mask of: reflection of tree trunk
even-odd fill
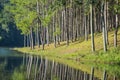
[[[105,69],[103,75],[103,80],[107,80],[106,73]]]
[[[60,75],[60,80],[62,80],[62,65],[60,65],[60,68],[59,75],[60,73],[59,77]]]
[[[77,80],[79,71],[77,70],[75,70],[75,79]],[[82,78],[82,80],[83,80],[83,79]]]
[[[27,67],[26,68],[28,67],[29,57],[30,56],[26,55],[26,62],[25,62]]]
[[[91,73],[90,80],[93,80],[94,76],[94,68],[92,66],[91,71]]]
[[[65,66],[65,80],[67,80],[67,73],[68,69],[67,71],[68,67],[69,66]]]
[[[64,66],[63,64],[62,73],[62,79],[60,80],[64,80]]]
[[[56,78],[56,79],[63,80],[93,80],[93,79],[97,80],[97,78],[94,78],[94,68],[91,68],[91,75],[87,74],[87,72],[84,72],[70,67],[66,65],[63,65],[59,63],[55,63],[53,60],[52,62],[47,60],[48,59],[43,60],[41,56],[40,64],[39,62],[38,64],[39,60],[39,57],[35,57],[34,56],[34,60],[33,58],[32,56],[29,56],[29,58],[27,68],[27,78],[28,80],[32,79],[37,80],[52,80]],[[104,71],[105,77],[103,74],[104,79],[102,80],[106,80],[106,74]],[[34,68],[34,73],[32,73],[33,70],[31,69]],[[32,65],[35,65],[33,68]],[[33,59],[34,61],[33,63]]]
[[[86,74],[88,73],[84,72],[84,80],[87,80]]]
[[[28,80],[29,80],[31,71],[32,64],[33,58],[33,56],[30,56],[28,64],[28,68],[27,69],[28,73],[27,76]]]
[[[51,74],[51,80],[53,80],[53,75],[54,63],[54,59],[52,63]]]
[[[25,67],[25,55],[23,55],[23,64]]]
[[[48,63],[47,58],[45,61],[45,67],[43,80],[46,80],[46,75]]]
[[[43,62],[42,56],[41,58],[39,68],[38,73],[39,71],[39,80],[41,80],[41,78],[42,72],[41,74],[42,70],[42,66]]]
[[[116,80],[116,76],[114,74],[114,79],[112,80]]]
[[[35,66],[35,75],[34,80],[36,80],[37,74],[38,62],[39,57],[37,55],[36,59],[37,58],[36,62],[34,63],[36,63]]]

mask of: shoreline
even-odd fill
[[[76,41],[72,42],[70,40],[70,42],[69,46],[66,46],[66,41],[62,42],[61,41],[59,46],[58,44],[56,48],[55,48],[53,43],[49,44],[49,46],[47,45],[45,45],[45,50],[42,50],[41,48],[41,44],[39,49],[36,45],[35,48],[36,49],[31,50],[31,49],[27,47],[19,48],[13,48],[13,50],[19,51],[19,52],[31,54],[35,55],[39,55],[45,57],[59,58],[63,59],[79,61],[88,62],[93,62],[105,64],[119,64],[120,62],[120,29],[118,32],[118,45],[115,49],[114,45],[113,40],[114,42],[114,37],[113,35],[114,31],[109,32],[108,35],[109,45],[107,45],[107,50],[109,51],[105,52],[104,53],[103,46],[103,41],[100,40],[104,39],[102,37],[102,33],[96,33],[95,36],[95,52],[92,52],[91,49],[91,41],[90,34],[88,40],[89,41],[84,41],[82,38]]]
[[[120,47],[116,47],[118,48],[112,48],[107,52],[100,51],[98,52],[82,54],[75,53],[67,54],[58,55],[57,53],[52,53],[54,54],[50,53],[47,53],[47,51],[41,51],[31,50],[27,48],[14,48],[13,50],[20,52],[24,54],[27,54],[40,56],[54,59],[70,60],[81,62],[86,62],[91,63],[95,62],[93,63],[108,64],[119,64],[120,62],[120,53],[119,55],[120,51]]]

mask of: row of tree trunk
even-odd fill
[[[117,6],[119,5],[118,1],[111,1],[103,0],[99,0],[95,3],[91,0],[91,2],[88,2],[83,0],[82,2],[71,0],[50,0],[46,2],[44,2],[44,4],[37,0],[37,4],[36,8],[37,8],[38,19],[36,25],[37,23],[37,29],[36,27],[34,31],[34,27],[30,27],[30,34],[26,36],[25,35],[24,45],[27,46],[31,46],[31,49],[34,49],[34,46],[37,45],[39,49],[41,43],[43,51],[44,49],[45,44],[47,44],[49,46],[50,43],[54,43],[54,45],[56,48],[58,44],[59,46],[61,41],[66,41],[66,45],[68,46],[70,41],[73,42],[79,40],[83,38],[87,41],[89,37],[88,36],[90,33],[91,35],[91,45],[92,51],[95,51],[95,44],[94,37],[94,33],[102,32],[103,34],[103,45],[104,51],[107,51],[107,45],[109,45],[108,36],[108,32],[113,29],[115,30],[114,33],[114,46],[117,47],[117,35],[120,19],[119,21],[119,16],[118,11],[115,11],[111,9],[110,10],[111,6],[117,5]],[[47,19],[51,21],[43,20],[38,16],[42,16],[42,17]],[[53,14],[52,17],[50,17],[48,16],[51,16],[51,13]],[[44,23],[46,24],[48,25],[44,25]],[[47,15],[48,17],[46,17]],[[50,10],[51,8],[51,11]]]

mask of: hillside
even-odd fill
[[[82,41],[82,39],[72,43],[71,42],[69,46],[67,46],[66,47],[65,42],[61,42],[59,46],[56,47],[58,48],[54,48],[54,44],[50,44],[48,47],[46,44],[45,49],[45,50],[38,49],[37,46],[34,50],[30,50],[30,48],[15,48],[15,50],[17,50],[21,52],[30,53],[30,54],[39,55],[47,57],[58,58],[70,59],[74,60],[87,61],[92,61],[104,63],[115,63],[120,62],[120,46],[119,48],[120,44],[120,29],[118,32],[118,47],[116,48],[113,47],[114,36],[113,34],[114,32],[112,31],[108,33],[108,37],[109,41],[108,50],[106,53],[103,51],[103,44],[102,37],[102,33],[96,33],[95,36],[95,44],[96,50],[93,54],[93,52],[91,52],[91,42],[90,37],[88,41]]]

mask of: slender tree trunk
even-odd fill
[[[117,38],[118,26],[118,15],[116,13],[116,24],[115,29],[116,27],[114,34],[114,47],[117,47]]]
[[[92,3],[90,5],[90,13],[91,11],[90,15],[90,19],[91,31],[91,40],[92,50],[94,53],[95,49],[94,37],[94,33],[93,28],[94,30],[93,21],[93,14]]]
[[[39,8],[40,8],[39,5],[39,1],[37,0],[37,7],[36,5],[37,11],[37,16],[38,14],[37,23],[37,31],[36,29],[37,32],[36,33],[37,37],[36,35],[37,39],[37,44],[38,48],[40,48],[40,44],[39,31],[39,25],[40,27],[39,20],[39,11],[40,13]]]
[[[105,24],[105,20],[104,16],[105,18],[104,13],[104,2],[102,2],[101,5],[101,23],[103,31],[103,44],[104,50],[106,53],[107,49],[106,36]]]
[[[116,21],[115,29],[114,36],[114,47],[117,47],[117,38],[118,26],[118,13],[117,11],[115,16],[116,18],[115,22]],[[117,0],[116,4],[117,3],[118,6],[118,0]]]
[[[39,49],[40,47],[40,42],[39,38],[40,40],[39,35],[39,22],[37,25],[37,35],[36,33],[37,37],[37,45]]]
[[[33,36],[33,29],[34,28],[30,27],[30,34],[31,46],[32,51],[34,49],[34,45]]]
[[[26,47],[26,35],[24,35],[24,47]]]
[[[87,28],[87,18],[86,20],[87,16],[85,14],[84,18],[84,22],[85,32],[85,41],[88,41],[88,37]]]
[[[46,28],[46,34],[47,44],[49,47],[49,30],[47,26]]]
[[[109,45],[108,34],[108,16],[109,18],[108,13],[109,15],[108,10],[108,4],[107,0],[105,0],[105,14],[104,12],[105,18],[105,25],[106,37],[106,41],[107,45]]]
[[[56,47],[56,39],[55,28],[56,24],[55,26],[56,22],[55,24],[55,16],[53,16],[53,33],[54,45],[55,49]]]
[[[69,46],[69,11],[67,7],[65,7],[65,11],[66,17],[65,22],[66,20],[66,36],[67,46]],[[68,1],[65,2],[68,3]],[[67,5],[66,4],[66,6],[67,6]]]
[[[27,36],[27,47],[30,47],[30,37],[28,33]]]

